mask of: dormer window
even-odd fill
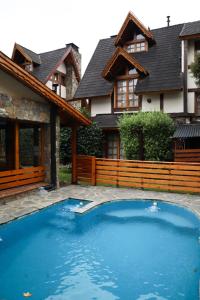
[[[133,40],[127,42],[124,47],[128,53],[133,53],[147,51],[148,49],[148,45],[147,41],[146,41],[144,36],[142,34],[138,34],[134,33],[133,38]]]
[[[132,42],[127,43],[125,47],[125,49],[126,49],[128,53],[133,53],[147,51],[148,45],[147,47],[147,42],[145,41],[140,42],[136,41],[132,41]]]
[[[31,72],[33,71],[33,65],[31,64],[25,64],[24,67],[26,71]]]

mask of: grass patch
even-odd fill
[[[71,167],[65,166],[61,166],[59,170],[59,177],[60,185],[72,184],[71,183]]]

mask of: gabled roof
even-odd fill
[[[40,65],[41,63],[41,59],[39,54],[37,54],[34,52],[16,43],[15,43],[12,55],[12,59],[13,61],[17,50],[18,51],[28,60],[28,61],[33,62],[36,64]]]
[[[144,75],[148,75],[148,71],[132,56],[129,54],[122,48],[118,47],[112,56],[107,63],[102,73],[102,76],[106,79],[113,79],[115,76],[114,72],[116,71],[116,68],[120,68],[117,65],[122,63],[122,60],[124,60],[126,64],[132,65],[130,66],[134,68],[139,72],[139,73]],[[115,67],[115,70],[112,69],[114,69]]]
[[[80,73],[79,73],[75,58],[71,46],[70,46],[63,48],[43,53],[40,54],[41,60],[42,61],[41,65],[33,70],[33,75],[37,77],[38,79],[44,83],[46,83],[51,76],[56,70],[66,59],[70,59],[73,64],[76,76],[78,81],[80,81]]]
[[[185,23],[180,34],[180,38],[185,39],[187,39],[191,37],[191,38],[195,38],[193,37],[196,36],[200,37],[200,21],[194,21],[196,22]]]
[[[184,24],[177,25],[151,30],[157,43],[144,52],[136,53],[132,54],[141,66],[148,70],[149,76],[143,79],[138,81],[136,88],[136,92],[140,93],[173,90],[178,90],[182,89],[183,83],[181,75],[181,42],[179,36]],[[116,51],[115,42],[115,37],[111,37],[111,38],[100,40],[87,68],[83,77],[75,94],[76,99],[110,95],[113,89],[113,82],[106,80],[102,77],[102,73],[107,63]]]
[[[80,81],[80,73],[74,56],[72,48],[70,44],[63,48],[38,54],[18,44],[15,44],[13,52],[12,59],[14,61],[16,50],[20,50],[21,53],[25,56],[27,60],[31,62],[35,62],[37,65],[33,70],[32,74],[38,79],[44,83],[46,83],[51,76],[56,70],[66,59],[70,61],[73,65],[75,72],[77,80]]]
[[[134,24],[146,38],[150,41],[154,41],[153,35],[152,32],[143,25],[132,12],[129,12],[118,34],[115,41],[115,46],[117,46],[121,44],[123,39],[126,34],[126,30],[127,32],[129,29],[128,25],[130,24]]]
[[[59,109],[62,114],[65,113],[66,122],[67,121],[74,122],[80,124],[87,125],[91,124],[91,121],[84,116],[77,110],[73,107],[52,91],[46,86],[25,70],[23,69],[15,63],[4,54],[0,51],[0,68],[18,80],[43,97],[48,101],[55,104]]]

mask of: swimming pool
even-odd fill
[[[142,201],[123,201],[109,202],[81,215],[73,212],[74,207],[81,204],[79,200],[67,200],[0,227],[0,300],[16,300],[23,299],[25,295],[30,295],[29,299],[38,300],[112,300],[116,299],[129,300],[163,300],[167,299],[176,300],[182,299],[191,300],[198,300],[200,267],[199,219],[186,209],[162,202]]]

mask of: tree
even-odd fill
[[[193,64],[192,62],[190,66],[191,72],[192,73],[194,78],[195,78],[195,82],[199,87],[200,85],[200,54],[197,54],[195,57]]]
[[[173,121],[168,115],[161,112],[140,112],[136,114],[125,114],[120,118],[119,122],[120,134],[122,142],[124,147],[125,153],[127,159],[141,159],[141,152],[145,152],[142,153],[145,160],[154,160],[158,161],[167,160],[171,159],[172,155],[171,137],[175,130],[175,126]]]

